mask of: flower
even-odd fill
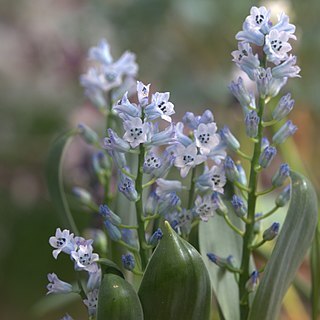
[[[224,126],[220,131],[220,135],[222,140],[227,146],[233,150],[237,150],[240,148],[240,144],[238,140],[236,138],[231,132],[229,128],[226,126]]]
[[[77,251],[72,251],[70,256],[74,259],[75,263],[75,269],[78,270],[85,270],[89,272],[95,272],[97,269],[97,264],[94,262],[99,259],[99,255],[95,253],[93,253],[93,247],[90,245],[80,245]]]
[[[60,280],[55,273],[49,273],[47,276],[50,283],[47,286],[48,291],[47,294],[58,293],[69,293],[73,291],[72,286],[71,284],[65,282]]]
[[[87,293],[87,299],[82,300],[87,307],[88,309],[89,316],[93,316],[96,314],[96,310],[98,301],[98,295],[99,291],[98,289],[94,289],[94,290]]]
[[[149,96],[150,84],[146,85],[144,85],[141,81],[137,81],[137,92],[138,100],[141,106],[143,107],[147,105],[148,103]]]
[[[280,227],[280,224],[276,222],[274,222],[270,227],[263,232],[263,240],[266,241],[270,241],[272,240],[278,235]]]
[[[148,124],[142,122],[141,118],[135,117],[130,120],[128,120],[124,121],[124,128],[126,131],[123,137],[125,141],[129,142],[132,148],[136,148],[140,143],[143,143],[147,141],[147,134]]]
[[[257,111],[252,110],[246,115],[245,119],[246,133],[248,137],[254,138],[257,136],[258,132],[258,126],[260,119],[256,112]]]
[[[292,48],[288,41],[290,37],[289,33],[288,33],[284,31],[279,31],[276,29],[272,29],[268,35],[266,35],[265,40],[265,44],[263,49],[267,56],[267,59],[277,65],[282,61],[286,60],[288,56],[288,54],[287,54]]]
[[[130,102],[128,98],[128,92],[125,92],[125,93],[119,101],[113,106],[112,110],[116,112],[122,120],[129,120],[132,118],[136,117],[140,118],[141,116],[141,107],[136,105],[136,104]]]
[[[148,120],[152,120],[156,119],[160,117],[164,120],[170,122],[172,121],[171,117],[175,112],[173,103],[169,102],[170,93],[168,92],[163,93],[157,92],[156,93],[152,95],[151,102],[145,109],[145,113],[147,121]]]
[[[161,240],[163,236],[163,233],[161,229],[159,227],[151,236],[148,241],[148,244],[152,246],[156,246],[159,240]]]
[[[291,99],[291,94],[289,93],[283,96],[282,96],[274,110],[273,109],[272,115],[273,119],[280,121],[281,120],[289,114],[293,108],[295,100]]]
[[[131,271],[135,268],[135,261],[134,257],[131,253],[127,253],[127,254],[122,255],[121,260],[122,260],[122,264],[125,269]]]
[[[286,139],[294,134],[297,130],[297,126],[296,126],[291,122],[293,121],[288,120],[274,135],[272,138],[273,143],[277,145],[283,143]]]
[[[120,180],[118,186],[118,190],[130,201],[136,201],[139,197],[139,196],[135,188],[135,184],[134,180],[129,177],[121,172],[120,173]]]
[[[247,291],[250,292],[254,292],[259,284],[259,272],[256,270],[252,272],[248,281],[247,281],[245,286]]]
[[[200,191],[204,191],[211,190],[221,193],[225,192],[223,188],[226,183],[226,179],[224,167],[223,165],[218,165],[220,166],[212,166],[210,169],[206,166],[202,175],[199,176],[196,182],[196,186]]]
[[[174,164],[176,167],[180,168],[180,173],[182,178],[186,177],[190,169],[203,162],[207,159],[207,157],[203,155],[198,155],[197,149],[196,145],[193,143],[186,147],[185,147],[181,144],[177,144],[176,147],[176,156]]]
[[[215,148],[219,143],[220,141],[220,136],[216,133],[217,129],[217,125],[213,122],[208,124],[200,123],[198,127],[194,132],[194,134],[196,141],[196,146],[200,149],[200,153],[205,155],[210,153],[211,149]]]
[[[87,288],[90,292],[91,291],[95,289],[98,289],[100,286],[102,275],[101,269],[99,267],[97,270],[93,272],[89,272],[89,277],[87,283]]]
[[[210,217],[214,216],[215,211],[216,207],[211,195],[206,195],[203,197],[202,197],[198,195],[195,201],[195,206],[193,210],[194,210],[195,214],[199,216],[201,220],[206,222],[208,221]]]
[[[282,164],[281,164],[278,170],[272,179],[272,185],[276,187],[278,187],[282,186],[285,180],[289,177],[290,173],[290,168],[288,164],[284,163]]]
[[[261,167],[266,168],[268,167],[274,158],[277,152],[276,148],[272,146],[267,146],[262,152],[259,158],[259,163]]]
[[[50,237],[49,241],[50,245],[54,248],[56,248],[57,249],[52,252],[54,258],[57,259],[58,255],[62,252],[69,254],[73,251],[75,246],[74,243],[74,234],[69,232],[71,231],[66,229],[62,231],[60,230],[62,229],[58,228],[56,230],[55,236]]]
[[[281,78],[290,77],[288,78],[296,77],[300,77],[299,73],[301,69],[300,68],[300,67],[295,65],[296,63],[296,56],[290,55],[289,56],[285,61],[273,68],[272,69],[272,76],[275,78]]]
[[[205,110],[201,116],[200,115],[196,116],[191,112],[186,112],[184,116],[183,117],[182,122],[191,129],[197,129],[197,128],[201,123],[206,124],[210,123],[214,121],[214,118],[212,112],[209,110]]]
[[[160,197],[163,195],[164,195],[171,192],[178,192],[182,190],[184,188],[181,182],[182,181],[174,180],[168,180],[161,178],[160,178],[156,180],[157,186],[156,190],[156,194]]]
[[[240,217],[244,217],[247,213],[247,207],[246,207],[244,202],[241,198],[236,195],[233,195],[231,203],[237,216]]]
[[[246,89],[243,80],[240,76],[237,81],[237,82],[232,81],[230,85],[229,84],[229,89],[239,102],[240,104],[243,108],[247,108],[250,106],[251,108],[255,108],[255,100],[254,96],[251,92],[249,93]]]

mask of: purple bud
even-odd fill
[[[231,132],[227,126],[224,126],[220,131],[220,135],[222,140],[226,143],[227,146],[233,150],[237,150],[240,148],[240,144],[238,140],[236,138]]]
[[[148,241],[148,244],[152,246],[156,246],[159,240],[161,240],[163,236],[163,234],[160,228],[158,228],[151,236]]]
[[[121,257],[123,267],[127,270],[132,271],[135,267],[135,261],[134,256],[130,253],[122,255],[122,259]]]
[[[272,146],[269,146],[265,148],[260,156],[259,161],[260,166],[264,168],[267,168],[270,164],[274,158],[277,152],[276,148]]]
[[[247,209],[245,205],[243,200],[239,197],[237,195],[233,195],[232,200],[231,202],[235,212],[238,217],[244,217],[247,213]]]
[[[273,119],[280,121],[281,120],[288,115],[293,108],[294,104],[294,101],[295,100],[291,99],[291,95],[292,94],[288,93],[281,98],[278,104],[274,110],[273,109],[272,115]]]
[[[281,164],[278,170],[274,176],[273,175],[272,181],[272,185],[276,187],[278,187],[282,186],[285,180],[289,177],[290,173],[290,169],[289,165],[284,163],[285,164]]]
[[[296,132],[297,128],[297,126],[293,125],[292,121],[289,120],[279,129],[273,137],[272,139],[274,144],[278,145],[279,144],[283,143],[287,138],[291,136]]]
[[[249,137],[254,138],[257,136],[258,132],[258,127],[260,119],[257,114],[256,111],[252,110],[246,115],[245,120],[246,129],[246,133]]]
[[[228,180],[233,181],[238,180],[239,176],[239,173],[237,168],[234,162],[231,157],[227,156],[225,160],[225,173]]]
[[[280,224],[275,222],[269,228],[264,231],[263,236],[263,240],[266,241],[270,241],[274,239],[278,234],[279,232]]]

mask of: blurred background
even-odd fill
[[[64,281],[74,278],[70,261],[61,257],[58,262],[53,259],[48,240],[60,223],[56,212],[48,196],[44,172],[44,168],[50,144],[55,136],[82,121],[96,127],[104,123],[99,113],[85,100],[78,78],[86,69],[87,50],[102,38],[106,38],[111,45],[113,56],[117,59],[123,51],[129,50],[137,54],[137,61],[140,67],[139,79],[146,83],[152,83],[154,91],[171,91],[171,101],[175,104],[177,120],[185,111],[200,112],[207,108],[213,110],[218,126],[226,124],[236,133],[243,136],[242,112],[226,86],[237,75],[229,54],[238,46],[234,37],[242,27],[242,22],[249,12],[250,6],[264,4],[278,12],[284,10],[296,26],[298,40],[294,44],[294,51],[302,68],[301,79],[290,80],[284,91],[291,90],[296,103],[291,119],[300,128],[286,150],[286,159],[294,168],[306,171],[316,185],[320,175],[319,156],[320,92],[319,87],[320,53],[320,25],[319,20],[320,4],[319,0],[309,0],[307,5],[302,1],[268,1],[264,2],[219,0],[41,0],[1,0],[0,15],[0,209],[0,318],[4,320],[13,319],[60,319],[68,309],[75,319],[87,319],[84,307],[75,302],[53,311],[46,309],[41,301],[46,294],[47,272],[56,272]],[[81,158],[81,142],[72,148],[74,165],[69,173],[71,183],[87,179],[76,159]],[[308,307],[306,303],[292,303],[292,307],[283,313],[283,319],[308,319]]]

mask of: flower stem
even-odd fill
[[[257,197],[256,192],[258,177],[258,173],[256,169],[259,164],[259,159],[261,151],[261,143],[263,130],[262,121],[263,112],[264,112],[265,101],[262,97],[259,100],[259,106],[258,115],[260,119],[258,127],[258,134],[255,142],[251,165],[250,172],[249,187],[250,191],[248,195],[248,218],[250,223],[246,225],[246,228],[243,240],[243,251],[242,255],[241,268],[244,272],[240,275],[239,284],[239,288],[240,310],[241,320],[244,320],[248,318],[249,310],[248,295],[246,289],[246,283],[249,278],[249,268],[251,251],[249,247],[253,237],[254,233],[255,214],[256,204]]]
[[[146,242],[145,238],[145,234],[143,214],[143,199],[142,195],[143,191],[143,174],[144,152],[145,154],[144,145],[140,144],[140,152],[138,158],[138,166],[136,182],[136,189],[139,195],[139,199],[137,200],[135,204],[136,208],[136,214],[138,226],[138,235],[140,247],[139,251],[140,253],[141,262],[142,266],[142,270],[144,270],[145,269],[148,262],[148,258],[146,249],[145,248]]]
[[[189,191],[188,204],[187,209],[189,209],[189,211],[192,207],[194,202],[195,186],[195,185],[196,167],[193,167],[192,170],[191,174],[190,187]]]
[[[239,230],[236,226],[233,225],[229,218],[225,213],[223,216],[223,217],[225,220],[228,226],[238,234],[243,237],[244,235],[243,231]]]

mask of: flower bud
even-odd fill
[[[259,159],[259,163],[261,167],[266,168],[268,167],[274,158],[277,152],[276,148],[272,146],[269,146],[265,148],[261,154]]]
[[[289,120],[276,132],[272,139],[273,143],[277,145],[283,143],[287,138],[291,136],[296,132],[297,128],[297,126],[293,125],[292,121]]]
[[[226,206],[222,200],[218,192],[214,192],[212,195],[212,199],[214,204],[216,213],[219,215],[224,215],[228,213],[228,210]]]
[[[256,270],[252,272],[249,279],[246,283],[246,289],[248,292],[252,292],[255,291],[259,283],[259,274],[257,270]]]
[[[135,267],[135,260],[132,254],[129,253],[127,254],[122,255],[122,259],[121,257],[123,267],[127,270],[132,271]]]
[[[236,166],[239,173],[239,177],[238,179],[239,183],[245,186],[246,184],[247,186],[247,178],[246,173],[244,169],[240,163],[237,163]]]
[[[108,220],[105,220],[104,223],[108,234],[111,239],[111,240],[115,241],[119,241],[120,240],[122,236],[120,230],[115,226]]]
[[[86,190],[82,188],[78,187],[74,187],[72,190],[73,194],[77,197],[82,204],[87,205],[91,205],[93,203],[91,194]]]
[[[285,180],[289,177],[290,173],[290,169],[289,165],[284,163],[285,164],[281,164],[278,170],[274,176],[273,176],[272,180],[272,184],[274,187],[278,187],[282,186]]]
[[[256,111],[252,110],[246,115],[245,119],[246,133],[248,137],[254,138],[257,136],[258,132],[258,127],[260,119],[257,114]]]
[[[263,240],[266,241],[270,241],[274,239],[278,234],[279,232],[280,224],[275,222],[267,229],[263,232]]]
[[[287,185],[277,197],[275,201],[275,202],[278,207],[282,207],[285,206],[290,199],[291,188],[290,185]]]
[[[208,257],[210,261],[214,263],[221,268],[234,267],[233,261],[233,257],[234,256],[230,255],[226,258],[222,258],[218,256],[213,253],[207,253],[207,257]]]
[[[225,174],[228,179],[229,180],[233,182],[234,181],[238,180],[239,176],[239,173],[237,168],[234,162],[231,157],[227,156],[225,160]]]
[[[221,138],[226,145],[231,149],[233,150],[237,150],[240,148],[240,144],[238,140],[236,138],[231,132],[227,126],[225,126],[220,130],[220,134]]]
[[[242,199],[236,195],[233,195],[232,200],[231,202],[235,212],[238,217],[244,217],[247,213],[247,209]]]
[[[287,94],[281,98],[278,104],[274,110],[273,109],[272,115],[273,119],[280,121],[281,120],[287,116],[293,108],[294,104],[294,101],[295,100],[291,99],[291,94],[289,93]]]
[[[92,145],[97,144],[99,144],[99,138],[96,132],[94,131],[88,126],[82,123],[81,123],[79,124],[78,125],[78,132],[81,136],[87,143]]]
[[[158,242],[163,236],[163,234],[160,228],[158,228],[151,236],[148,241],[148,244],[152,246],[156,246]]]

